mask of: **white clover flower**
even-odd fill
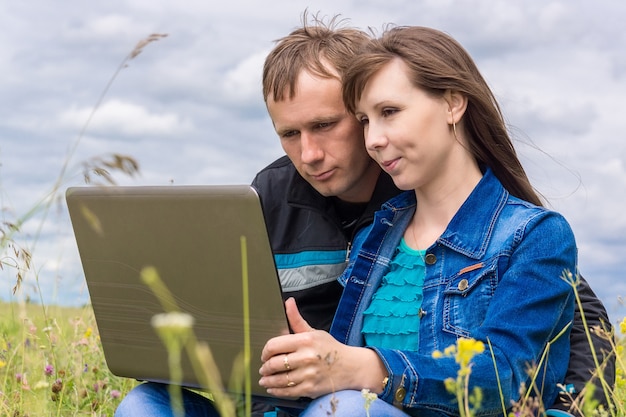
[[[49,387],[49,383],[47,381],[41,380],[37,382],[34,387],[35,390],[39,390],[44,389]]]
[[[152,317],[151,322],[152,326],[157,329],[167,329],[172,331],[183,330],[187,330],[192,328],[194,323],[194,317],[186,313],[178,312],[171,312],[169,313],[163,313],[157,314]]]
[[[154,315],[151,320],[151,323],[154,328],[168,348],[172,348],[177,349],[186,343],[189,338],[194,322],[194,317],[186,313],[178,312],[170,312],[168,313],[162,313]]]

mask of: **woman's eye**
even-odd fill
[[[358,119],[359,123],[364,126],[368,124],[369,123],[369,119],[367,117],[363,116]]]
[[[381,113],[383,117],[387,117],[392,115],[397,112],[397,109],[393,108],[386,108],[382,110]]]

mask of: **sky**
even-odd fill
[[[87,160],[116,153],[131,156],[140,164],[139,176],[113,175],[119,185],[249,184],[256,172],[283,154],[262,100],[260,77],[263,61],[276,40],[299,26],[304,9],[322,16],[342,15],[348,25],[379,30],[386,24],[430,26],[451,34],[470,52],[500,102],[520,156],[534,186],[572,225],[579,249],[579,268],[616,322],[625,316],[626,272],[626,122],[622,106],[626,92],[626,36],[626,3],[621,0],[454,1],[448,0],[385,0],[271,1],[233,0],[219,3],[202,0],[112,0],[104,2],[62,1],[0,2],[0,229],[9,234],[9,225],[24,221],[18,232],[10,233],[15,249],[32,251],[31,269],[23,274],[21,290],[13,295],[17,272],[13,247],[1,252],[0,300],[32,300],[48,304],[83,305],[89,298],[63,196],[66,187],[84,185],[81,166]],[[154,33],[168,35],[146,46],[136,58],[124,61],[137,43]]]

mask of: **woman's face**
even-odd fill
[[[380,69],[367,83],[356,108],[356,117],[363,124],[367,151],[393,179],[395,184],[401,189],[427,189],[450,177],[458,167],[457,163],[462,162],[459,158],[469,158],[468,154],[459,141],[455,137],[451,124],[452,120],[450,106],[444,96],[437,97],[413,85],[408,76],[408,67],[400,58],[396,58]]]

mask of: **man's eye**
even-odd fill
[[[281,137],[284,138],[290,138],[296,136],[298,133],[298,131],[289,131],[282,133]]]
[[[330,127],[334,124],[331,122],[319,122],[316,127],[319,129],[325,129]]]

